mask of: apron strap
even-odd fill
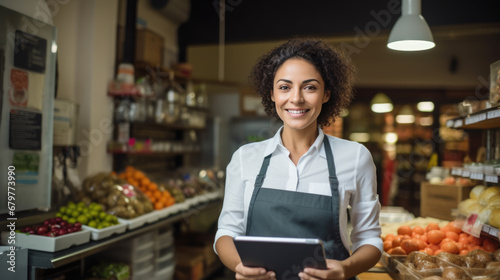
[[[329,179],[331,190],[332,205],[333,209],[332,209],[334,213],[338,213],[338,215],[333,215],[333,228],[334,226],[333,235],[334,239],[337,244],[343,244],[341,239],[340,232],[339,221],[340,209],[339,194],[338,187],[339,183],[338,179],[336,175],[336,170],[330,144],[328,139],[326,135],[323,141],[329,173]]]
[[[247,221],[246,233],[248,233],[251,227],[252,216],[254,207],[253,207],[257,196],[259,191],[260,190],[265,178],[267,170],[272,154],[269,154],[269,155],[265,157],[261,166],[261,168],[255,182],[253,193],[250,201],[248,214]]]

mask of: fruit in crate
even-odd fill
[[[159,210],[169,206],[173,205],[176,201],[168,189],[167,189],[162,185],[159,186],[156,182],[152,181],[145,173],[131,166],[127,166],[124,172],[119,174],[118,177],[125,180],[130,184],[140,189],[143,194],[153,203],[154,209]]]
[[[151,202],[141,191],[134,186],[124,180],[119,178],[111,173],[106,173],[102,172],[92,176],[87,177],[82,184],[82,191],[80,196],[80,200],[85,203],[95,202],[101,205],[103,209],[106,213],[111,214],[124,219],[131,219],[150,212],[154,210],[153,204]]]
[[[500,243],[498,239],[494,239],[483,236],[477,238],[467,233],[456,227],[454,222],[449,222],[441,227],[435,223],[430,223],[424,228],[421,226],[410,227],[406,225],[401,225],[398,229],[397,234],[390,233],[383,237],[384,252],[394,255],[407,255],[416,251],[426,253],[430,255],[437,255],[441,253],[456,255],[465,255],[477,249],[479,249],[489,254],[500,248]]]
[[[52,237],[55,237],[75,232],[81,231],[82,224],[77,222],[73,223],[68,222],[60,217],[51,218],[46,220],[41,224],[34,225],[25,227],[19,230],[19,232],[29,234],[40,235]]]
[[[65,206],[61,206],[55,216],[61,217],[71,222],[78,222],[84,225],[95,228],[100,229],[115,225],[119,223],[117,217],[113,215],[109,214],[105,212],[101,205],[95,202],[91,202],[88,206],[81,202],[76,203],[70,202]]]
[[[162,188],[163,187],[169,191],[173,197],[175,199],[176,203],[180,203],[184,202],[186,198],[185,197],[181,188],[176,182],[175,180],[169,180],[167,184],[162,184]]]

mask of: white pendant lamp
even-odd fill
[[[383,93],[377,93],[374,97],[371,102],[371,110],[376,113],[385,113],[390,112],[393,110],[393,106],[392,102],[388,96]]]
[[[425,20],[421,14],[421,0],[402,0],[402,13],[400,18],[396,22],[389,36],[387,47],[394,50],[405,51],[419,51],[433,48],[435,45],[431,31]]]

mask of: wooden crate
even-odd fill
[[[464,185],[466,186],[458,185],[432,184],[425,182],[421,184],[421,189],[420,216],[425,217],[431,217],[451,221],[455,219],[451,214],[452,209],[456,209],[461,201],[469,198],[469,193],[475,185]]]

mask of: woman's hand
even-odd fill
[[[266,271],[264,268],[248,267],[245,266],[240,262],[235,268],[236,275],[235,276],[236,279],[250,279],[255,280],[259,279],[268,280],[275,280],[275,273],[271,271]]]
[[[331,259],[327,259],[327,268],[326,270],[310,268],[305,268],[303,272],[299,273],[300,279],[305,280],[327,279],[342,280],[346,279],[345,275],[345,271],[344,267],[340,261],[335,260]]]

